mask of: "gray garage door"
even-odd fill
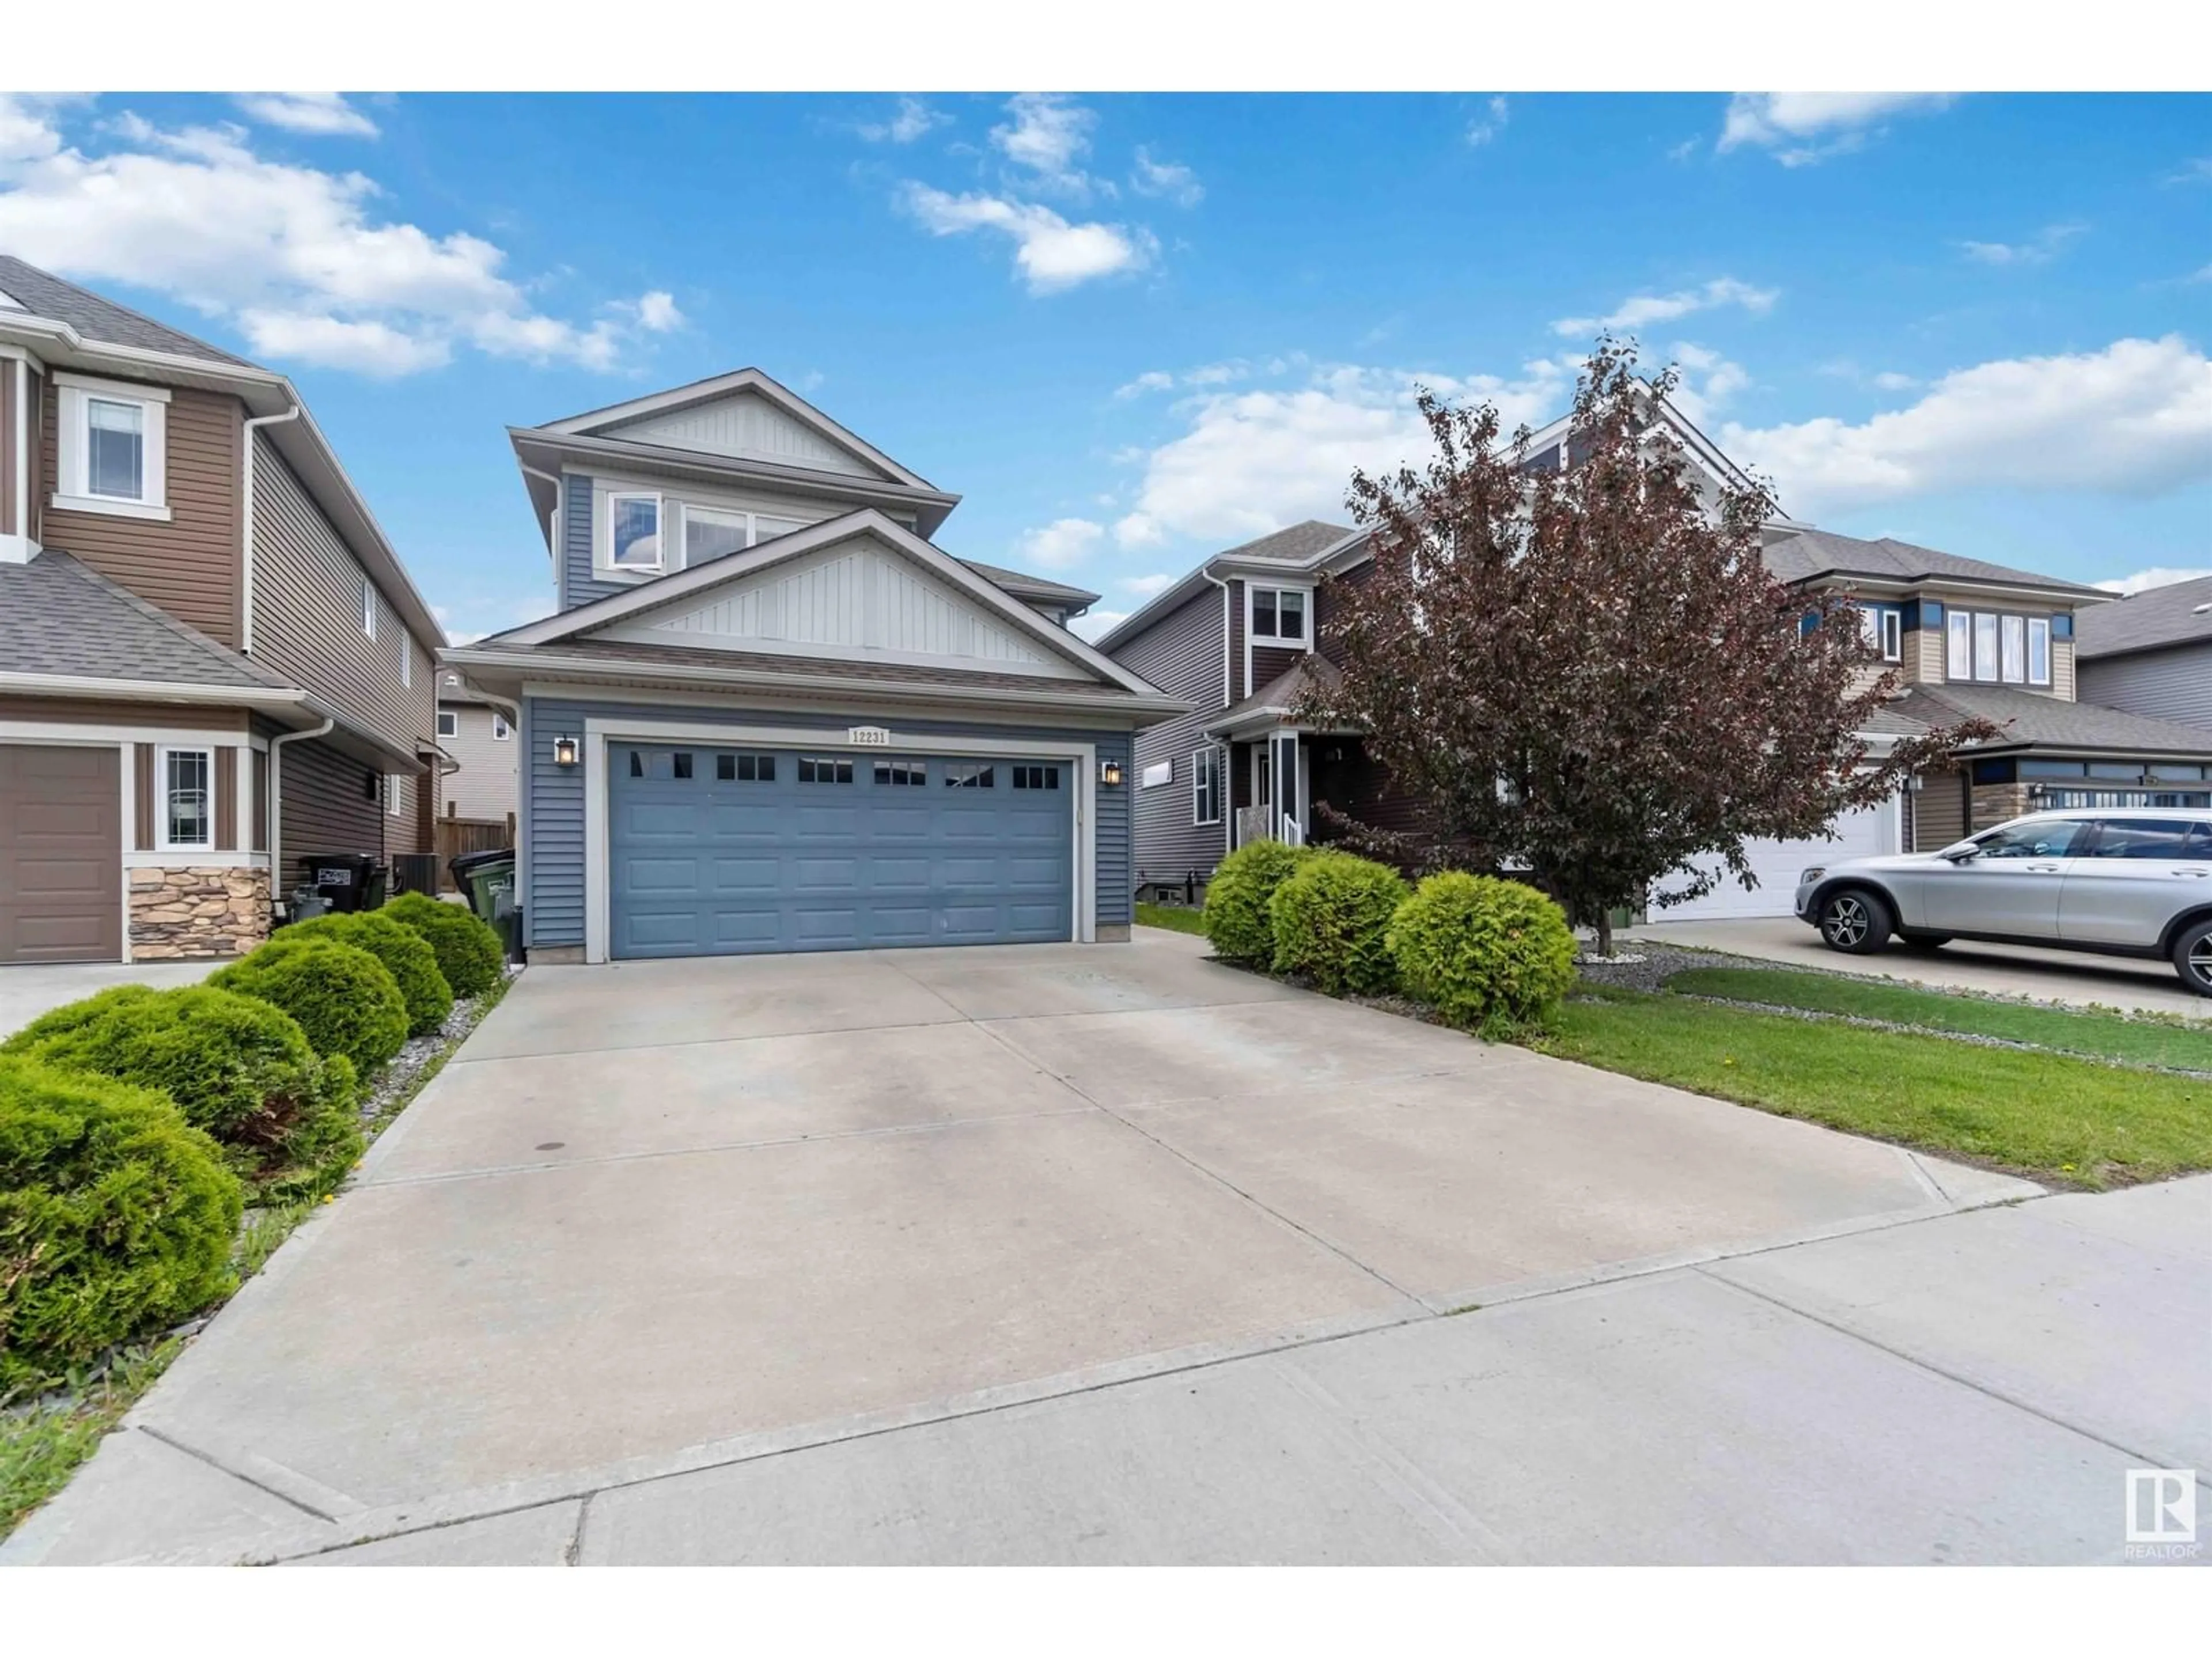
[[[1072,938],[1073,771],[1064,761],[610,744],[611,952],[618,958],[1057,940]]]

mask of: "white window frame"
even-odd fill
[[[376,586],[366,570],[360,573],[361,590],[359,624],[364,638],[373,641],[377,638],[379,604]]]
[[[1972,611],[1947,606],[1945,616],[1946,638],[1945,678],[1950,681],[1966,683],[1972,679],[1973,623]]]
[[[2028,673],[2026,618],[2014,612],[2000,615],[1999,675],[2001,684],[2027,684]],[[2017,672],[2007,672],[2016,666]]]
[[[1246,637],[1255,645],[1264,642],[1275,648],[1307,647],[1311,646],[1313,631],[1313,590],[1305,586],[1246,583],[1247,615],[1246,621]],[[1285,594],[1296,594],[1301,598],[1302,633],[1297,636],[1285,635],[1279,631],[1282,611],[1281,600]],[[1263,591],[1273,595],[1277,632],[1264,636],[1257,634],[1255,625],[1257,596]]]
[[[1225,770],[1219,745],[1207,745],[1192,751],[1192,823],[1194,827],[1216,826],[1222,822],[1224,802],[1222,797]],[[1206,789],[1210,775],[1213,811],[1211,816],[1201,816],[1201,798]]]
[[[155,843],[158,850],[165,852],[214,852],[218,811],[214,747],[196,744],[156,746],[155,775]],[[170,760],[176,756],[198,756],[205,763],[206,835],[204,840],[179,841],[172,838]]]
[[[491,733],[493,740],[503,742],[510,740],[513,735],[511,725],[503,714],[495,711],[491,716]]]
[[[171,397],[167,389],[101,380],[57,370],[52,378],[58,398],[58,475],[50,505],[57,509],[167,521],[173,517],[166,495],[166,421]],[[90,404],[94,401],[134,404],[141,411],[143,450],[141,494],[136,498],[94,495],[89,486]]]
[[[605,497],[605,507],[599,540],[599,565],[603,571],[626,575],[652,575],[682,568],[670,562],[669,507],[661,492],[654,490],[623,489],[607,492]],[[617,562],[615,555],[614,525],[623,503],[641,501],[653,502],[655,514],[657,555],[653,563]]]
[[[440,709],[436,715],[436,735],[441,738],[456,738],[459,734],[459,719],[457,710]]]
[[[386,774],[384,777],[384,792],[386,816],[396,818],[403,817],[404,804],[402,793],[403,775]]]
[[[664,562],[671,571],[690,568],[689,529],[695,513],[740,526],[744,538],[740,551],[754,546],[757,538],[754,515],[750,511],[718,507],[710,503],[678,499],[673,504],[677,533],[674,542],[672,560],[665,545],[663,550]],[[618,569],[643,567],[611,567]],[[613,520],[610,507],[610,526]]]
[[[2051,623],[2050,617],[2030,617],[2027,625],[2027,684],[2034,686],[2050,687],[2053,683],[2053,641]],[[2042,671],[2039,676],[2036,671],[2039,642]]]

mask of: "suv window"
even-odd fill
[[[2178,861],[2212,861],[2212,824],[2161,819],[2113,819],[2102,822],[2091,856],[2101,859],[2115,858]]]
[[[2054,858],[2069,856],[2081,841],[2086,823],[2079,820],[2047,820],[2010,826],[1991,832],[1976,840],[1980,858],[1987,859]]]

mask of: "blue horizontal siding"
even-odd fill
[[[587,720],[641,720],[739,726],[774,726],[839,732],[873,717],[771,709],[724,709],[686,704],[593,701],[566,697],[530,697],[524,701],[522,731],[528,750],[523,808],[523,876],[529,943],[542,948],[583,945],[585,764],[564,769],[553,764],[552,744],[562,734],[582,738]],[[1099,762],[1119,762],[1126,781],[1120,787],[1097,786],[1093,821],[1096,921],[1102,927],[1127,924],[1133,919],[1130,808],[1132,745],[1130,732],[902,717],[896,723],[902,736],[1006,738],[1043,744],[1079,742],[1094,745]]]

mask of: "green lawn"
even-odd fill
[[[2089,1060],[1968,1044],[1942,1036],[1887,1032],[1827,1021],[1754,1013],[1672,995],[1601,989],[1595,1000],[1579,995],[1565,1006],[1555,1031],[1534,1042],[1543,1051],[1622,1073],[1934,1152],[1971,1157],[2039,1180],[2093,1187],[2124,1184],[2212,1167],[2212,1082],[2101,1065]]]
[[[30,1511],[60,1490],[101,1439],[182,1349],[181,1340],[170,1339],[118,1359],[101,1382],[59,1405],[0,1413],[0,1538],[5,1538]]]
[[[1138,924],[1202,936],[1204,933],[1202,913],[1197,908],[1139,902],[1136,907],[1136,920]]]
[[[2189,1026],[1989,1000],[1832,975],[1764,969],[1700,968],[1676,973],[1666,981],[1669,991],[1915,1025],[1925,1029],[1996,1037],[2065,1052],[2146,1066],[2212,1072],[2212,1025]]]

